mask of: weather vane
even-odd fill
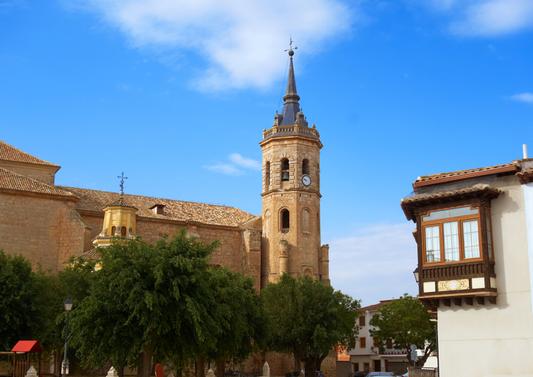
[[[122,172],[120,176],[118,176],[116,177],[120,179],[120,195],[123,196],[124,194],[124,181],[129,178],[124,175],[124,172]]]
[[[287,54],[292,57],[294,54],[294,50],[298,49],[298,47],[296,46],[293,47],[293,42],[292,37],[290,37],[289,48],[289,49],[284,50],[289,53]]]

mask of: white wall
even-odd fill
[[[523,188],[515,176],[498,179],[498,185],[505,192],[492,202],[492,219],[498,295],[496,305],[490,304],[486,305],[439,307],[438,314],[440,377],[495,377],[512,376],[533,377],[533,315],[531,309],[531,282],[529,270],[528,243],[528,232],[526,221]],[[530,201],[529,194],[525,195]]]

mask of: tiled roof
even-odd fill
[[[238,226],[256,216],[237,208],[220,205],[192,202],[125,194],[124,197],[124,204],[128,206],[132,206],[138,209],[137,214],[140,216],[159,219],[166,219],[182,221],[189,221],[213,225],[232,226]],[[67,190],[75,194],[80,199],[76,207],[81,210],[100,211],[107,206],[115,202],[120,198],[118,193],[87,189],[68,187],[62,187],[62,189]],[[150,208],[156,204],[160,204],[164,205],[164,214],[156,214]]]
[[[452,190],[414,194],[401,200],[401,206],[408,220],[414,219],[414,212],[415,208],[425,206],[431,204],[453,201],[475,197],[483,197],[496,198],[501,192],[500,190],[485,184],[478,184],[468,187]]]
[[[514,163],[507,163],[509,164],[504,164],[485,167],[449,172],[430,175],[417,178],[413,185],[416,188],[438,184],[462,180],[481,176],[505,173],[515,172],[519,170],[519,167]]]
[[[58,167],[59,166],[49,162],[38,158],[22,151],[0,140],[0,160],[4,160],[11,161],[28,163]]]
[[[389,299],[387,300],[381,300],[379,303],[363,307],[359,310],[362,312],[368,311],[372,312],[376,311],[384,305],[396,300],[392,299]]]
[[[76,197],[72,193],[47,184],[29,177],[21,175],[6,169],[0,167],[0,190],[11,190],[24,192],[28,192],[74,198]]]

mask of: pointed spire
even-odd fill
[[[289,69],[287,87],[284,99],[285,102],[292,99],[298,101],[300,98],[297,93],[295,77],[294,71],[293,58],[294,52],[291,47],[288,52],[290,61],[289,65]],[[297,98],[292,98],[295,97]]]
[[[287,87],[286,92],[283,98],[284,102],[283,110],[282,115],[282,121],[281,125],[295,124],[296,120],[297,114],[301,111],[299,103],[300,98],[297,92],[293,61],[294,52],[297,48],[296,45],[293,49],[293,42],[291,37],[289,45],[289,49],[287,50],[289,57],[289,69]]]

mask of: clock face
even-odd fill
[[[311,184],[311,180],[310,176],[306,174],[302,176],[301,180],[304,186],[309,186]]]

